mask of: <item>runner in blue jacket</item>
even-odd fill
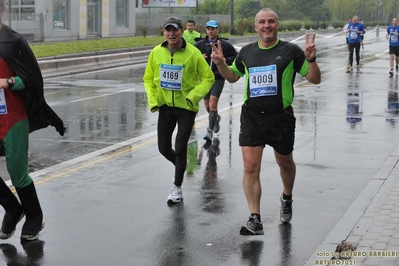
[[[360,74],[360,55],[361,35],[366,33],[365,32],[364,24],[360,23],[357,16],[353,16],[352,21],[349,23],[347,31],[348,31],[349,54],[349,61],[350,69],[346,72],[349,73],[353,73],[353,55],[354,49],[356,52],[356,72]]]
[[[395,57],[396,59],[396,73],[398,74],[399,54],[399,38],[398,33],[399,35],[399,29],[398,20],[397,18],[393,18],[392,23],[387,29],[387,33],[386,38],[389,39],[389,45],[390,63],[390,67],[389,76],[393,76],[393,68]]]

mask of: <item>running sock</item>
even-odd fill
[[[210,111],[209,114],[209,127],[212,131],[215,125],[218,114],[218,111]]]
[[[283,198],[284,200],[291,201],[292,199],[292,195],[288,196],[283,193]]]
[[[252,213],[251,216],[256,216],[256,218],[260,221],[261,221],[261,217],[260,214],[254,213]]]

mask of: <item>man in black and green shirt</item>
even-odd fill
[[[277,36],[279,25],[278,16],[272,9],[264,8],[258,12],[255,18],[255,29],[259,36],[259,40],[244,46],[231,66],[227,65],[223,57],[222,48],[220,42],[217,47],[212,44],[214,52],[210,56],[217,66],[221,75],[232,84],[242,76],[246,75],[246,84],[244,101],[241,114],[241,125],[239,139],[244,162],[244,170],[243,185],[249,208],[251,214],[247,223],[240,230],[240,235],[264,235],[263,226],[261,222],[260,209],[261,188],[260,173],[263,150],[266,144],[273,147],[276,161],[279,167],[283,185],[283,191],[280,196],[281,204],[279,216],[281,222],[288,223],[292,217],[292,194],[296,171],[296,166],[292,155],[295,133],[295,119],[291,105],[294,97],[294,90],[293,85],[296,73],[302,75],[310,82],[317,84],[321,82],[321,74],[316,59],[316,48],[314,43],[315,35],[310,38],[306,33],[306,47],[304,51],[297,45],[280,40]]]

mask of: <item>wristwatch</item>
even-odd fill
[[[8,88],[11,88],[14,84],[14,82],[12,78],[7,78]]]
[[[307,59],[308,63],[312,63],[316,62],[316,56],[310,59]]]

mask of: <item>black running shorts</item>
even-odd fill
[[[240,117],[241,124],[239,138],[239,146],[249,146],[253,147],[257,146],[261,146],[265,147],[266,144],[274,148],[275,151],[283,155],[288,155],[294,150],[295,128],[296,119],[293,114],[293,108],[290,106],[276,114],[265,114],[254,111],[248,106],[244,104],[242,107],[241,118]]]
[[[395,56],[399,56],[399,46],[389,46],[389,54],[394,54]]]
[[[225,82],[225,79],[216,79],[211,89],[208,94],[204,97],[204,100],[209,100],[211,95],[216,97],[219,98],[223,90]]]

